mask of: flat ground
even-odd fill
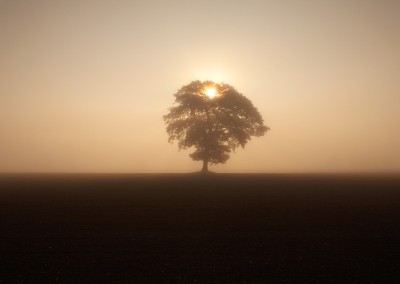
[[[250,175],[214,174],[207,176],[193,174],[169,175],[0,175],[0,283],[7,283],[270,283],[400,283],[400,176],[308,175]]]

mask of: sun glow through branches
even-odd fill
[[[207,87],[204,92],[205,92],[205,93],[210,99],[214,98],[217,94],[217,91],[215,87]]]

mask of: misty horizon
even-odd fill
[[[0,4],[0,133],[0,173],[191,173],[199,170],[202,162],[193,162],[189,157],[190,150],[177,151],[176,145],[169,144],[163,117],[174,100],[173,94],[182,86],[194,80],[209,80],[230,84],[253,102],[271,130],[266,136],[250,140],[244,149],[238,149],[224,165],[210,166],[211,171],[219,173],[400,173],[400,167],[400,94],[400,82],[397,77],[400,72],[400,2],[390,0],[382,1],[297,2],[268,1],[199,3],[187,1],[84,1],[80,2],[60,1],[2,0]]]

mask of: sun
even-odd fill
[[[206,87],[204,91],[207,96],[211,99],[215,97],[216,95],[217,97],[217,91],[215,87]]]

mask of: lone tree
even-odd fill
[[[195,148],[195,151],[189,155],[194,161],[203,161],[203,165],[202,172],[208,172],[208,163],[214,164],[225,163],[230,157],[230,153],[240,146],[244,148],[245,144],[254,136],[258,137],[263,135],[270,129],[263,124],[263,120],[261,115],[253,105],[251,101],[241,94],[231,86],[223,83],[219,84],[209,81],[194,81],[189,84],[182,87],[175,95],[175,105],[169,109],[169,113],[163,117],[166,124],[170,143],[177,139],[179,149]]]

